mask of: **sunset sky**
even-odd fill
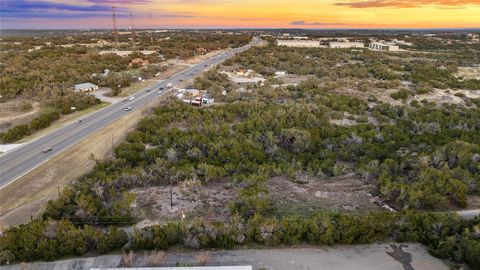
[[[133,14],[135,27],[174,28],[314,28],[318,29],[333,28],[462,28],[471,27],[480,28],[480,0],[0,0],[1,28],[109,28],[112,24],[112,5],[116,5],[119,27],[124,28],[130,24],[129,13]]]

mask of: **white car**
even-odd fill
[[[127,107],[123,110],[127,111],[131,111],[132,109],[132,107]]]
[[[132,96],[131,97],[127,99],[130,101],[132,101],[136,99],[134,98],[136,97]]]

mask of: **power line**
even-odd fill
[[[153,46],[153,28],[152,19],[152,15],[150,12],[149,17],[149,21],[151,30],[150,30],[151,46]]]
[[[133,14],[132,10],[130,10],[130,25],[131,33],[132,45],[135,46],[136,44],[136,39],[134,27],[134,23]]]
[[[118,31],[117,22],[116,17],[115,6],[112,6],[112,10],[113,28],[114,46],[116,49],[117,47],[119,42]]]

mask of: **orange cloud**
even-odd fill
[[[412,8],[426,6],[451,7],[462,7],[468,5],[480,5],[480,0],[366,0],[368,1],[340,2],[334,4],[340,6],[347,6],[353,8],[373,8],[384,7],[407,8]]]

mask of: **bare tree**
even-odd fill
[[[128,267],[132,266],[135,256],[134,252],[131,250],[127,253],[128,252],[124,252],[122,256],[121,263],[123,266],[127,266]]]
[[[148,266],[160,266],[165,260],[167,256],[167,253],[163,251],[158,251],[157,250],[149,252],[147,256]]]
[[[196,257],[196,262],[200,265],[205,266],[208,261],[210,257],[209,253],[205,251],[206,252],[200,252]]]

